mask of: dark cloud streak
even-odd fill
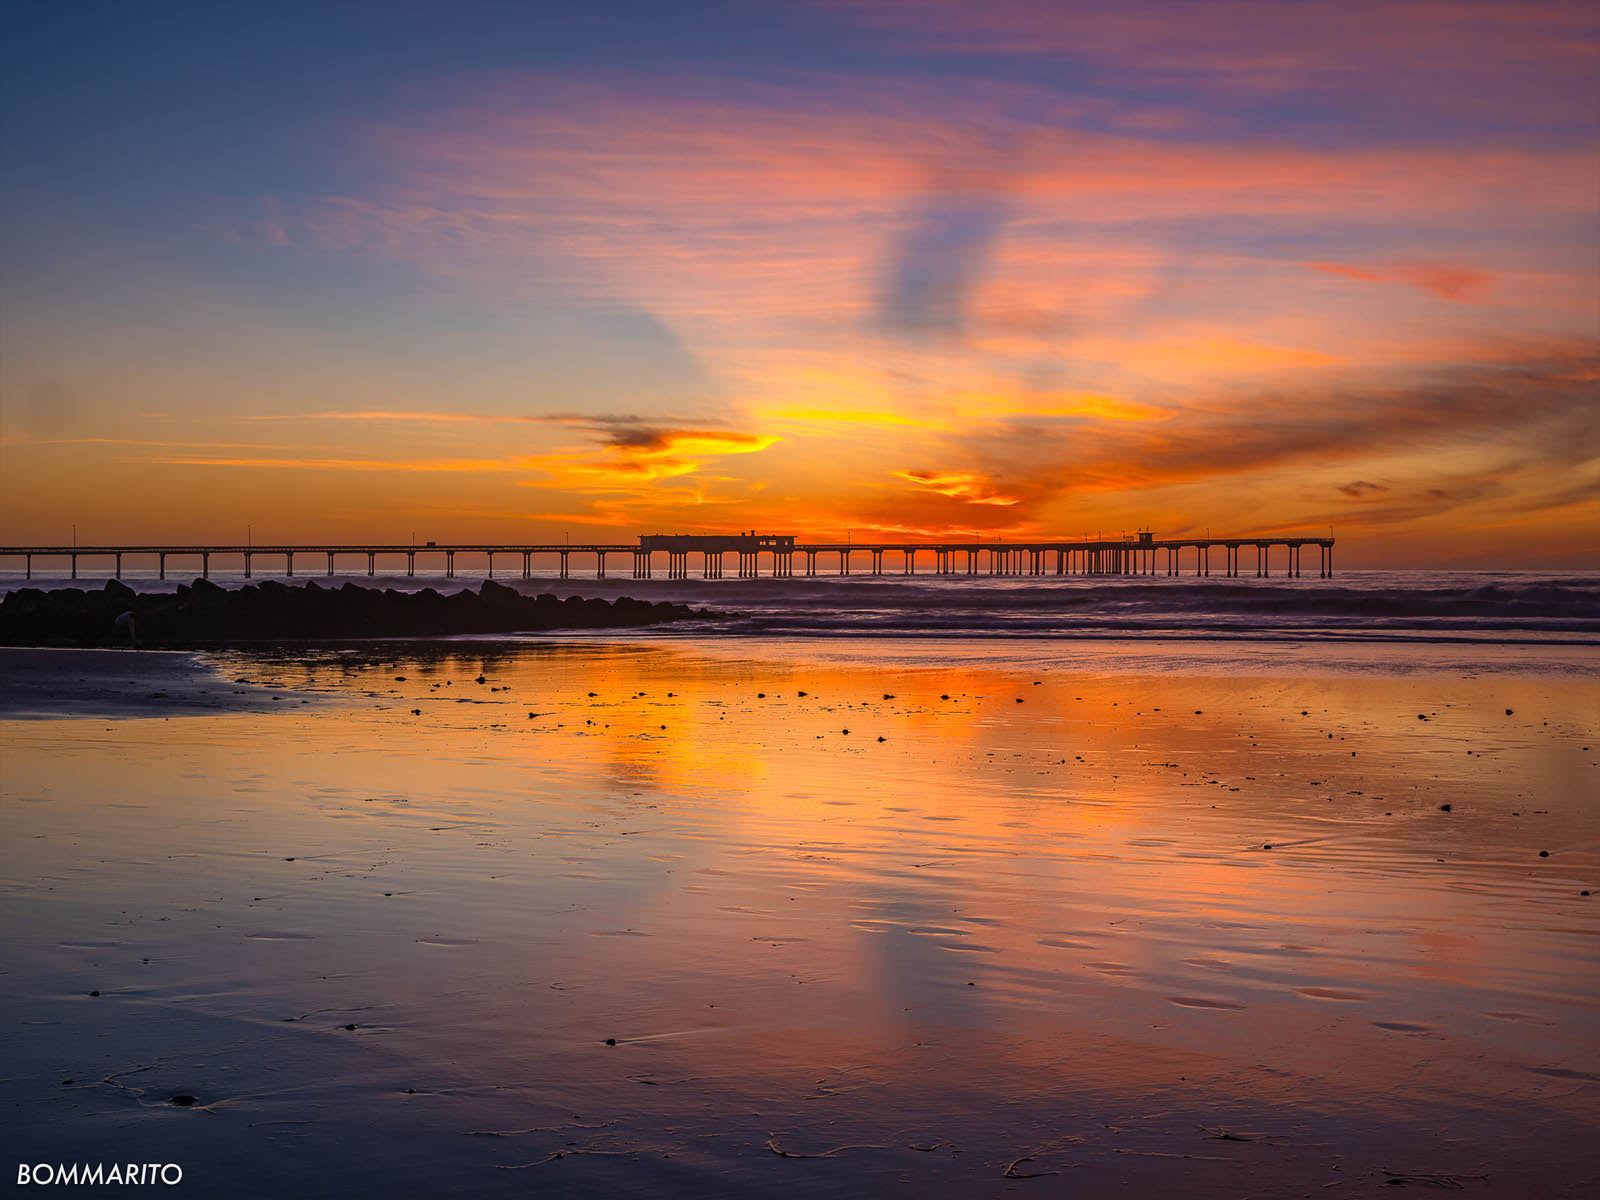
[[[951,446],[951,467],[981,473],[996,488],[1019,498],[1017,516],[1037,511],[1066,495],[1150,489],[1307,465],[1315,467],[1399,454],[1413,457],[1421,480],[1406,503],[1395,497],[1390,506],[1414,515],[1428,505],[1449,507],[1509,493],[1463,485],[1444,464],[1456,453],[1497,460],[1496,477],[1529,474],[1548,478],[1569,501],[1587,490],[1572,481],[1600,456],[1600,428],[1594,423],[1593,377],[1600,358],[1577,352],[1499,366],[1466,368],[1412,387],[1289,392],[1219,399],[1162,422],[1095,423],[1090,438],[1084,420],[1023,419],[983,434],[981,454],[962,459]],[[1385,486],[1359,478],[1336,489],[1355,499],[1385,493]],[[1363,509],[1363,520],[1375,519],[1384,506]],[[1532,493],[1551,498],[1557,493],[1538,485]],[[1445,455],[1434,467],[1428,455]]]

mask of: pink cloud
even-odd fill
[[[1446,300],[1467,301],[1486,290],[1494,279],[1490,274],[1473,268],[1442,263],[1415,263],[1370,267],[1328,262],[1313,262],[1306,265],[1315,270],[1365,281],[1401,284],[1418,288]]]
[[[1001,262],[1029,262],[1075,249],[1059,222],[1108,224],[1233,217],[1355,221],[1467,220],[1520,209],[1577,216],[1593,209],[1590,151],[1458,146],[1314,149],[1212,137],[1182,141],[1104,132],[1083,125],[1075,108],[1019,85],[984,85],[951,114],[939,93],[904,84],[892,91],[839,78],[792,87],[708,84],[663,96],[622,81],[593,84],[538,82],[503,85],[415,126],[374,129],[371,142],[397,183],[382,193],[325,198],[284,227],[308,245],[414,259],[444,273],[524,278],[534,262],[541,282],[581,293],[626,285],[634,296],[669,290],[677,307],[723,310],[732,285],[744,312],[870,306],[886,245],[914,222],[930,180],[959,179],[962,195],[1003,200],[1007,219],[994,238]],[[1005,171],[994,167],[996,145],[1007,146]]]
[[[1209,0],[1203,7],[1177,0],[1117,6],[1033,0],[821,0],[824,8],[895,37],[897,45],[914,49],[1067,59],[1125,79],[1193,83],[1222,94],[1327,91],[1359,95],[1378,105],[1402,96],[1423,108],[1532,116],[1570,111],[1572,96],[1590,93],[1600,52],[1600,26],[1592,5],[1576,0],[1390,0],[1382,4],[1287,4],[1277,0]]]

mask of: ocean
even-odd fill
[[[670,600],[709,610],[706,618],[651,636],[750,635],[773,637],[864,636],[882,637],[1311,640],[1600,646],[1600,575],[1577,573],[1398,571],[1347,571],[1333,578],[1162,577],[867,575],[712,580],[583,576],[522,578],[501,571],[496,581],[530,593]],[[252,581],[237,573],[214,572],[212,581],[230,587],[276,578],[286,583],[452,591],[477,587],[485,572],[479,564],[455,578],[302,574],[289,580],[259,571]],[[104,576],[38,576],[27,582],[14,572],[0,575],[0,591],[24,587],[101,587]],[[163,582],[146,573],[124,575],[124,582],[140,591],[173,590],[184,580],[174,572]]]

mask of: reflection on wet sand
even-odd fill
[[[523,646],[400,646],[223,661],[230,678],[343,699],[285,713],[6,725],[4,911],[11,930],[7,1123],[52,1152],[93,1136],[268,1195],[343,1170],[424,1190],[873,1194],[901,1181],[934,1194],[1124,1190],[1136,1194],[1386,1190],[1389,1179],[1453,1180],[1501,1194],[1575,1194],[1600,1165],[1590,1137],[1600,1051],[1595,1022],[1597,835],[1597,701],[1592,682],[1558,675],[1341,674],[1104,669],[1046,646],[1001,660],[972,649],[568,643]],[[282,1149],[247,1180],[226,1172]]]

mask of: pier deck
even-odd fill
[[[1024,541],[809,542],[790,536],[750,535],[645,535],[635,544],[430,543],[424,544],[273,544],[0,546],[0,562],[22,559],[26,577],[32,579],[35,559],[69,560],[71,578],[77,579],[80,559],[104,562],[119,579],[128,560],[155,560],[159,577],[165,580],[169,559],[199,565],[202,577],[209,577],[214,559],[242,563],[244,576],[252,577],[260,560],[282,567],[284,577],[294,576],[296,558],[318,562],[331,577],[338,559],[364,561],[367,576],[375,576],[380,558],[391,564],[403,558],[407,576],[416,576],[418,559],[444,567],[444,578],[457,577],[456,555],[486,556],[488,577],[494,577],[496,557],[520,560],[521,578],[533,578],[535,559],[554,564],[563,580],[591,559],[595,578],[606,578],[608,558],[626,556],[634,579],[653,578],[656,555],[666,554],[666,578],[688,579],[690,555],[697,557],[703,579],[723,578],[726,555],[737,555],[736,577],[750,579],[766,574],[774,579],[795,577],[795,556],[803,556],[802,578],[826,574],[851,575],[859,564],[874,576],[918,574],[919,561],[931,559],[934,575],[1044,576],[1049,575],[1129,576],[1189,574],[1184,560],[1192,549],[1194,576],[1210,576],[1213,548],[1223,551],[1222,575],[1270,577],[1274,550],[1284,551],[1283,575],[1300,577],[1303,547],[1318,548],[1318,578],[1333,577],[1333,537],[1243,537],[1158,539],[1146,534],[1130,539]]]

